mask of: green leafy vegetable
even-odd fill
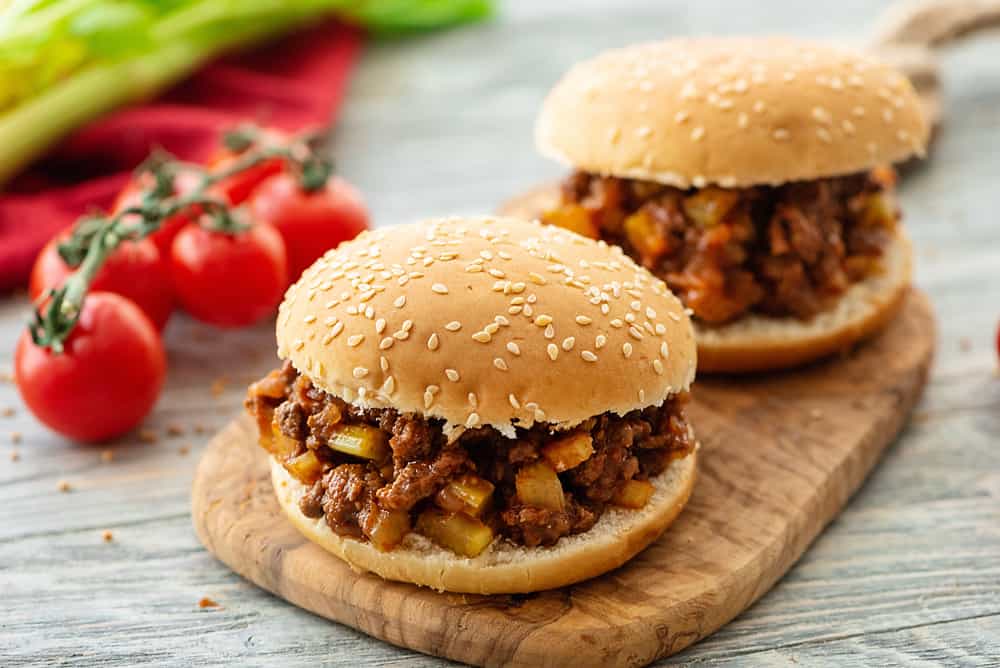
[[[0,185],[70,130],[120,105],[150,97],[221,52],[280,34],[331,15],[340,16],[378,35],[391,35],[443,27],[482,18],[491,12],[491,0],[0,0]]]

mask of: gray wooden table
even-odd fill
[[[929,389],[912,422],[858,495],[777,587],[729,626],[670,661],[734,665],[808,664],[843,665],[927,664],[1000,665],[1000,382],[993,340],[1000,312],[1000,44],[986,39],[947,56],[947,118],[930,161],[911,172],[901,189],[907,224],[918,246],[918,284],[932,295],[940,320],[940,346]],[[189,490],[195,462],[209,434],[237,414],[245,383],[275,364],[270,324],[224,336],[179,316],[168,326],[169,383],[144,435],[125,439],[110,450],[73,446],[47,432],[24,410],[9,379],[0,388],[0,665],[200,666],[207,665],[437,665],[439,661],[385,644],[296,609],[246,583],[208,555],[194,537],[189,518]],[[546,89],[569,64],[605,47],[671,34],[782,32],[860,40],[881,6],[856,0],[832,3],[607,1],[523,2],[506,4],[503,15],[489,25],[369,48],[354,79],[335,142],[340,170],[363,189],[381,226],[427,214],[482,212],[528,186],[561,173],[534,153],[531,138],[532,117]],[[24,298],[0,301],[0,367],[9,373],[13,343],[27,314]],[[203,596],[221,607],[199,608]]]

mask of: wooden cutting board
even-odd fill
[[[572,587],[531,595],[485,597],[442,593],[355,573],[344,563],[307,541],[285,520],[274,497],[267,463],[248,418],[234,421],[211,441],[198,467],[193,492],[193,522],[201,541],[214,555],[250,581],[300,607],[400,646],[477,665],[565,665],[638,666],[678,651],[717,630],[765,593],[793,564],[822,529],[837,515],[905,422],[924,385],[934,346],[934,319],[926,297],[914,291],[891,329],[850,355],[797,372],[754,378],[701,378],[695,383],[692,416],[702,447],[700,476],[690,503],[666,535],[620,570]]]

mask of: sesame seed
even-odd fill
[[[368,369],[363,367],[355,367],[353,370],[353,374],[354,378],[358,378],[359,379],[364,377],[368,375]]]
[[[891,123],[894,118],[894,111],[890,108],[887,107],[882,110],[882,117],[885,123]]]
[[[506,349],[515,356],[519,356],[521,353],[519,346],[515,342],[511,341],[506,344]]]
[[[434,394],[429,391],[430,390],[425,390],[423,395],[424,405],[425,410],[430,408],[433,403],[434,399]]]
[[[828,124],[831,123],[831,116],[829,112],[823,108],[817,106],[812,109],[812,117],[817,121],[824,124]]]
[[[506,277],[506,274],[502,270],[494,268],[490,268],[487,273],[493,277],[501,279]]]
[[[843,119],[841,122],[841,126],[845,133],[852,136],[855,132],[855,127],[853,123],[848,119]]]
[[[788,139],[790,135],[788,130],[784,128],[777,128],[772,132],[772,136],[775,140],[779,141],[783,141]]]
[[[629,334],[634,338],[638,340],[642,340],[643,336],[642,332],[636,327],[634,325],[629,327]]]
[[[641,138],[645,138],[650,136],[652,134],[652,130],[647,126],[640,126],[636,131],[636,135]]]
[[[431,287],[432,291],[438,294],[444,295],[448,293],[448,288],[444,284],[438,283],[434,283]]]
[[[458,382],[460,379],[460,375],[458,371],[454,369],[448,368],[444,370],[446,377],[452,382]]]
[[[476,341],[482,343],[487,343],[491,341],[492,337],[488,332],[480,331],[473,334],[471,338]]]
[[[665,359],[668,357],[669,351],[668,345],[665,341],[661,342],[660,351],[660,355]]]
[[[384,394],[389,395],[393,394],[395,389],[395,380],[393,376],[388,376],[385,380],[381,389]]]
[[[305,343],[302,339],[297,339],[293,341],[292,348],[297,351],[302,349],[304,347]]]
[[[486,325],[483,330],[484,331],[492,336],[492,335],[498,333],[500,326],[497,322],[493,322]]]
[[[350,347],[355,347],[359,345],[363,341],[365,337],[361,334],[357,334],[349,337],[347,341]]]
[[[575,343],[575,337],[567,337],[563,340],[562,345],[563,350],[568,351],[574,347]]]
[[[611,127],[608,132],[608,141],[611,143],[616,143],[620,137],[621,131],[620,133],[620,128],[616,127]]]
[[[622,346],[622,351],[625,358],[627,359],[631,357],[633,351],[633,347],[631,343],[625,342]]]
[[[552,339],[555,335],[555,331],[553,325],[550,324],[545,327],[543,334],[546,339]]]
[[[602,334],[598,334],[595,339],[595,349],[599,349],[603,348],[607,341],[606,336]]]
[[[545,278],[539,274],[535,272],[529,272],[529,279],[534,283],[540,285],[545,285],[547,282]]]
[[[663,366],[662,362],[658,359],[654,359],[652,362],[652,366],[654,370],[657,375],[663,375]]]
[[[689,114],[685,111],[682,110],[675,113],[674,119],[677,124],[681,124],[685,122],[689,118]]]
[[[379,346],[380,350],[386,350],[390,348],[394,345],[395,339],[391,337],[385,337],[380,341]]]
[[[865,117],[865,108],[861,106],[857,106],[852,109],[852,114],[857,117]]]
[[[522,306],[518,306],[514,305],[516,306],[510,306],[508,309],[508,314],[512,315],[516,315],[520,314],[523,308]]]
[[[820,128],[816,129],[816,133],[819,139],[825,143],[832,143],[832,137],[829,131],[825,128]]]
[[[515,410],[519,410],[521,408],[520,404],[515,395],[512,393],[508,395],[508,400],[510,404]]]
[[[403,341],[408,339],[410,335],[409,331],[403,330],[399,330],[391,335],[397,340]]]
[[[475,428],[479,424],[480,418],[478,414],[474,412],[469,414],[465,424],[467,428]]]
[[[467,400],[469,404],[472,408],[478,408],[478,398],[476,394],[470,391],[467,396]]]
[[[479,273],[483,271],[483,269],[481,265],[474,264],[470,264],[465,267],[465,271],[468,273]]]
[[[406,295],[400,295],[395,299],[393,303],[396,308],[401,308],[405,305],[406,301]]]
[[[638,392],[638,398],[640,403],[646,402],[645,401],[645,393],[644,389],[640,389]]]
[[[304,321],[306,324],[310,324],[316,321],[317,317],[313,314],[309,314],[304,317]]]
[[[748,127],[749,119],[748,115],[744,112],[740,112],[737,118],[737,124],[739,128],[744,128]]]
[[[624,325],[621,319],[616,318],[611,320],[609,324],[613,327],[616,328],[620,328]]]
[[[547,353],[549,357],[552,361],[556,361],[559,353],[559,347],[553,343],[547,344]]]
[[[665,334],[666,330],[666,327],[661,323],[657,323],[655,326],[654,330],[657,335],[661,335]]]
[[[383,373],[387,373],[389,369],[389,363],[386,357],[380,355],[380,367]]]
[[[445,329],[452,332],[455,332],[461,329],[461,323],[458,321],[451,321],[445,325]]]
[[[897,139],[901,142],[907,142],[909,139],[909,133],[904,130],[899,130],[897,133]]]
[[[691,132],[690,136],[692,141],[698,141],[705,135],[705,130],[703,126],[696,126]]]
[[[439,347],[439,338],[436,333],[432,333],[428,339],[426,344],[428,348],[433,351],[437,350]]]
[[[590,317],[583,315],[577,315],[575,318],[576,323],[582,326],[586,326],[592,323],[592,319]]]
[[[498,357],[493,359],[493,366],[502,371],[507,371],[508,367],[507,363],[501,358]]]
[[[752,108],[753,112],[758,113],[762,113],[766,107],[765,103],[761,99],[754,102]]]
[[[597,361],[598,359],[597,355],[591,351],[587,350],[581,351],[581,356],[583,360],[592,363]]]
[[[542,327],[549,325],[552,321],[552,317],[548,315],[544,314],[539,314],[534,320],[534,325]]]
[[[387,326],[386,320],[380,317],[375,323],[375,329],[377,334],[382,334]]]
[[[501,326],[510,326],[510,321],[505,316],[501,315],[496,315],[494,318],[494,322]]]

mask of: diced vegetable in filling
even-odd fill
[[[610,504],[636,509],[648,503],[654,489],[648,478],[664,471],[672,460],[688,455],[694,446],[683,410],[687,394],[676,395],[662,405],[620,416],[603,413],[570,430],[554,432],[543,426],[519,430],[513,440],[488,427],[468,430],[450,444],[444,436],[441,422],[388,409],[360,410],[316,387],[287,363],[250,387],[245,405],[258,424],[261,445],[297,480],[308,488],[299,505],[305,516],[324,519],[335,533],[371,542],[379,550],[392,550],[413,530],[459,555],[475,557],[498,537],[526,546],[553,545],[563,536],[589,531]]]

